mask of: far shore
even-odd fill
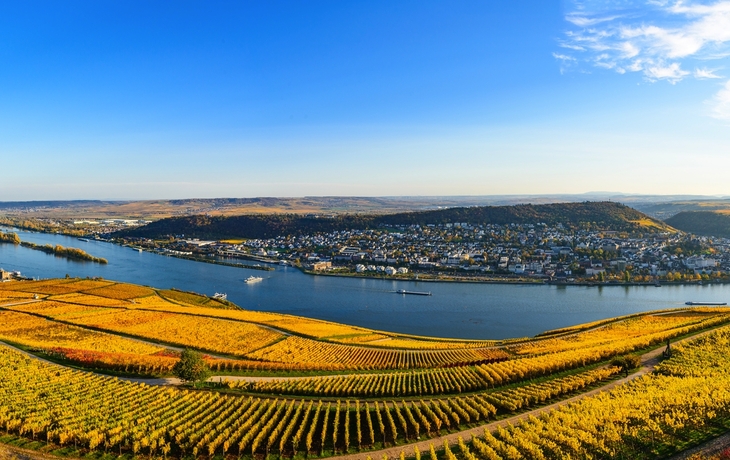
[[[508,285],[543,285],[566,286],[611,287],[645,286],[650,287],[696,285],[729,284],[730,280],[690,281],[682,281],[634,282],[625,282],[613,281],[602,282],[582,280],[569,281],[540,279],[518,278],[471,278],[454,276],[439,277],[418,273],[419,279],[414,276],[402,277],[371,275],[348,272],[340,273],[307,270],[297,266],[305,274],[316,276],[343,277],[351,278],[370,279],[404,282],[451,283],[503,284]]]

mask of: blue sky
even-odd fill
[[[0,199],[140,199],[239,196],[368,195],[458,195],[579,193],[598,190],[659,194],[730,194],[723,172],[730,170],[730,1],[527,1],[420,1],[208,2],[16,2],[3,5],[0,19]]]

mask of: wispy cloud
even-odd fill
[[[730,0],[622,0],[602,2],[574,0],[573,11],[568,12],[565,17],[568,27],[563,38],[559,43],[562,51],[553,55],[560,63],[561,71],[588,66],[612,70],[620,74],[639,73],[649,82],[664,81],[675,84],[687,78],[706,80],[723,78],[718,70],[705,67],[708,62],[718,62],[730,56]],[[730,119],[730,89],[727,85],[713,99],[718,108],[713,112],[714,116]]]
[[[728,80],[720,91],[716,93],[711,103],[713,107],[712,112],[713,117],[724,120],[730,121],[730,80]]]
[[[722,78],[721,76],[716,74],[714,70],[703,68],[697,68],[693,73],[694,78],[702,80],[707,79],[717,79]]]
[[[572,23],[577,26],[582,27],[592,26],[598,24],[606,22],[613,21],[621,16],[594,17],[590,18],[578,13],[574,13],[566,16],[566,20]]]
[[[553,53],[553,57],[559,60],[566,61],[575,61],[576,59],[574,57],[563,54],[557,53]]]
[[[662,79],[667,80],[672,83],[675,83],[681,80],[691,73],[681,69],[679,63],[673,62],[675,63],[668,64],[660,63],[656,65],[647,66],[644,68],[644,72],[648,79],[653,80],[660,80]]]

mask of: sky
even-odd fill
[[[730,0],[680,1],[649,0],[369,1],[86,1],[42,2],[5,2],[0,8],[0,201],[64,199],[129,199],[333,195],[353,196],[547,194],[601,191],[650,194],[730,195],[726,177],[730,164]]]

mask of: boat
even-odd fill
[[[725,306],[728,304],[725,302],[699,302],[689,301],[684,304],[691,306]]]
[[[248,284],[259,282],[263,280],[263,278],[262,277],[250,276],[248,278],[243,281]]]
[[[89,242],[89,240],[85,238],[77,238],[78,241],[87,242]]]
[[[397,294],[408,295],[416,295],[427,296],[431,296],[432,294],[429,290],[428,292],[422,291],[410,291],[402,289],[400,289],[396,291]]]
[[[220,293],[216,292],[213,296],[212,298],[218,300],[227,300],[227,294],[223,293]]]
[[[289,262],[288,262],[284,260],[280,260],[279,263],[280,266],[289,266]]]

